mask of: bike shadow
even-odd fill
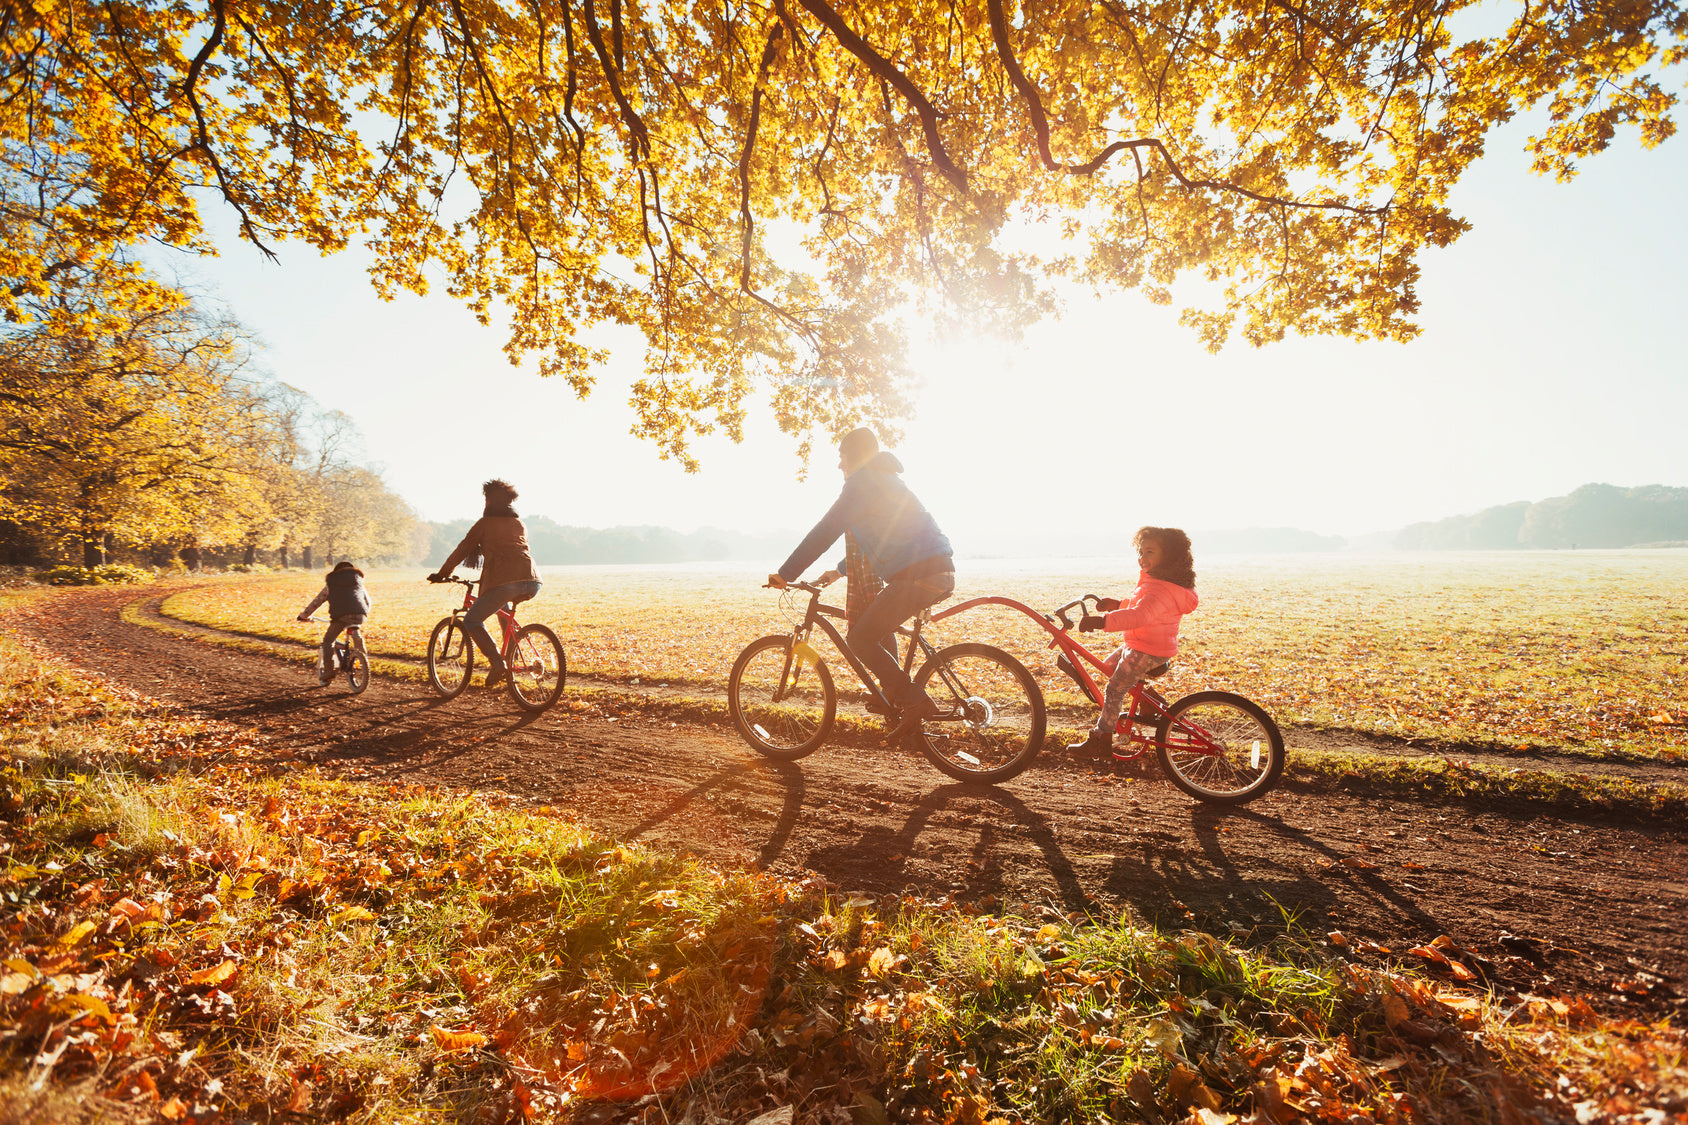
[[[1380,909],[1425,928],[1440,931],[1442,920],[1380,874],[1382,867],[1368,868],[1349,864],[1352,854],[1275,815],[1251,809],[1196,804],[1190,811],[1190,832],[1197,846],[1192,849],[1184,833],[1150,833],[1133,840],[1133,854],[1118,853],[1103,885],[1110,895],[1135,902],[1152,916],[1174,923],[1222,924],[1236,933],[1304,928],[1321,933],[1328,910],[1352,911],[1352,896],[1358,891]],[[1228,844],[1225,838],[1240,823],[1246,823],[1302,848],[1322,865],[1320,873],[1283,870],[1266,879],[1238,864],[1232,854],[1247,844]],[[1317,917],[1304,925],[1300,919],[1306,913]]]
[[[378,770],[386,777],[403,777],[484,752],[485,746],[516,734],[543,718],[543,714],[490,708],[464,708],[460,700],[446,700],[432,694],[418,694],[395,700],[382,700],[380,706],[371,707],[357,697],[344,696],[345,707],[331,708],[336,700],[319,696],[285,702],[285,711],[264,704],[268,716],[310,710],[333,711],[333,726],[296,725],[272,738],[272,761],[306,760],[315,764],[356,765]],[[258,708],[247,704],[217,709],[219,718],[251,718]],[[449,724],[440,724],[437,717],[453,704],[457,705]]]
[[[863,827],[855,844],[818,849],[802,859],[804,864],[841,885],[885,892],[901,889],[929,893],[936,891],[974,901],[995,902],[1011,894],[1003,856],[1020,857],[1025,839],[1037,849],[1054,884],[1061,908],[1067,912],[1092,910],[1098,905],[1083,885],[1076,867],[1059,842],[1052,821],[1008,790],[955,781],[921,795],[899,828]],[[958,854],[941,856],[937,865],[947,875],[926,875],[910,868],[923,836],[939,817],[954,814],[975,827],[973,843],[965,860]]]
[[[755,760],[724,767],[647,814],[638,823],[617,832],[618,836],[631,842],[682,816],[711,795],[740,793],[758,798],[765,793],[765,786],[757,783],[772,778],[781,792],[781,805],[767,838],[758,849],[753,864],[765,870],[782,856],[800,819],[807,790],[805,775],[796,763]]]

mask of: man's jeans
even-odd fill
[[[502,667],[502,658],[484,622],[507,603],[517,603],[529,600],[536,596],[543,584],[538,580],[525,580],[507,583],[482,592],[463,617],[465,630],[484,654],[493,668]]]
[[[895,630],[920,611],[949,597],[954,591],[954,572],[943,572],[914,579],[896,580],[889,583],[850,626],[846,638],[849,647],[874,675],[882,692],[891,704],[900,709],[907,706],[919,695],[896,655]]]

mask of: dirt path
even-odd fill
[[[1060,759],[1042,759],[1025,775],[997,788],[953,784],[919,758],[878,748],[827,747],[796,765],[772,764],[749,751],[728,725],[677,725],[665,720],[524,716],[503,696],[477,692],[444,704],[419,684],[377,678],[361,698],[318,687],[308,668],[171,636],[120,620],[122,606],[150,595],[129,588],[61,592],[33,602],[15,616],[11,627],[85,670],[212,717],[250,724],[272,739],[280,761],[304,758],[352,778],[490,788],[577,811],[585,821],[621,838],[681,848],[716,862],[819,872],[847,892],[953,895],[1006,908],[1126,911],[1159,925],[1265,937],[1283,930],[1286,915],[1317,941],[1332,929],[1400,953],[1445,934],[1469,952],[1468,962],[1502,990],[1586,996],[1600,1010],[1640,1016],[1688,1012],[1688,825],[1631,825],[1600,814],[1557,820],[1535,809],[1408,802],[1280,790],[1237,812],[1199,805],[1156,777],[1146,780]],[[1296,731],[1290,742],[1378,748],[1364,737]],[[1575,771],[1684,775],[1667,767],[1579,763]]]

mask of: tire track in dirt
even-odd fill
[[[318,687],[308,665],[207,644],[123,621],[121,607],[147,596],[131,588],[52,592],[15,610],[11,627],[69,664],[201,714],[255,727],[282,770],[302,761],[350,778],[492,790],[577,811],[583,821],[620,838],[690,851],[714,863],[820,873],[847,892],[957,897],[1001,908],[1123,911],[1162,926],[1262,938],[1282,932],[1287,920],[1320,943],[1330,929],[1397,953],[1447,933],[1501,989],[1587,996],[1603,1011],[1653,1016],[1688,1009],[1688,828],[1678,824],[1630,824],[1608,814],[1549,816],[1524,805],[1415,802],[1285,788],[1237,811],[1199,805],[1163,781],[1046,756],[1023,776],[996,788],[951,783],[919,757],[874,746],[828,746],[798,764],[774,764],[752,753],[727,723],[687,724],[647,716],[525,715],[503,695],[474,691],[447,703],[418,683],[378,675],[360,698]]]

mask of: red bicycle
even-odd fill
[[[495,611],[502,633],[501,655],[508,672],[507,689],[519,706],[535,713],[551,707],[561,695],[566,678],[566,659],[559,640],[551,629],[539,624],[518,625],[512,607],[505,605]],[[432,632],[427,651],[427,673],[432,687],[448,700],[461,693],[469,685],[477,650],[461,619],[474,602],[475,580],[449,578],[438,580],[442,584],[456,584],[464,587],[462,605],[437,623]]]
[[[1190,796],[1208,802],[1240,806],[1268,792],[1279,782],[1286,760],[1282,736],[1274,720],[1262,707],[1241,695],[1224,691],[1200,691],[1171,702],[1145,680],[1133,687],[1128,708],[1124,709],[1115,732],[1126,736],[1125,746],[1115,746],[1114,760],[1133,761],[1154,749],[1171,781]],[[1074,624],[1068,612],[1097,613],[1098,596],[1088,594],[1049,613],[1040,613],[1013,599],[997,596],[975,598],[931,615],[934,621],[980,606],[997,605],[1021,611],[1051,633],[1050,647],[1062,650],[1056,662],[1099,709],[1108,675],[1103,661],[1070,635]],[[1168,663],[1149,672],[1149,680],[1166,673]],[[1152,737],[1138,727],[1153,728]]]

